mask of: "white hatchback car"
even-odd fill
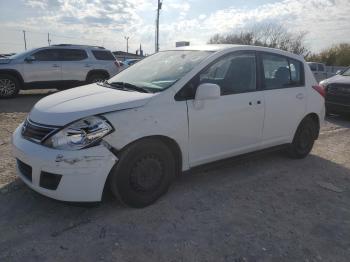
[[[290,155],[295,158],[303,158],[310,152],[318,136],[325,112],[323,88],[318,86],[312,73],[302,57],[283,51],[261,47],[226,45],[210,45],[199,47],[182,47],[152,55],[103,83],[97,83],[61,92],[45,97],[35,105],[24,122],[13,133],[13,150],[17,163],[17,172],[27,185],[41,194],[63,201],[100,201],[105,187],[109,185],[114,195],[127,205],[134,207],[144,207],[154,202],[167,191],[176,174],[202,164],[278,145],[287,145]]]

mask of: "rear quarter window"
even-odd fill
[[[113,54],[109,51],[96,50],[92,50],[92,53],[97,60],[104,60],[111,61],[115,61],[116,59]]]

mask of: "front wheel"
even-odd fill
[[[305,118],[300,124],[295,134],[293,141],[289,146],[288,151],[289,155],[293,158],[300,159],[305,158],[311,151],[313,147],[315,139],[316,139],[317,135],[317,128],[315,122],[310,118]]]
[[[131,207],[141,208],[149,205],[153,203],[167,192],[175,175],[175,162],[173,154],[165,144],[155,139],[146,139],[132,144],[122,151],[118,162],[111,172],[109,180],[111,191],[121,202]]]
[[[20,89],[20,83],[18,80],[18,79],[11,75],[4,74],[0,74],[0,98],[8,98],[15,97],[18,93]]]

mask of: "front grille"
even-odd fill
[[[330,84],[329,86],[328,84],[326,95],[326,102],[332,102],[346,105],[350,105],[350,84]]]
[[[60,182],[62,175],[55,174],[47,172],[42,171],[40,177],[40,186],[47,189],[52,190],[56,190]]]
[[[32,182],[32,167],[24,163],[18,159],[17,160],[17,165],[19,170],[22,175],[23,176],[28,180],[31,182]]]
[[[26,119],[23,125],[22,130],[22,136],[27,139],[39,143],[43,141],[48,135],[57,130],[57,127],[50,126],[39,124],[33,122],[28,119]]]

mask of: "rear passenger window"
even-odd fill
[[[284,57],[280,56],[263,54],[262,56],[263,60],[264,73],[265,81],[265,89],[276,89],[285,87],[289,86],[290,82],[290,73],[288,60]]]
[[[116,59],[113,54],[109,51],[92,50],[92,52],[94,56],[97,60],[102,60],[115,61]]]
[[[299,61],[282,56],[270,54],[263,54],[262,58],[264,70],[264,77],[265,89],[277,89],[290,87],[303,86],[303,73],[302,75],[303,70],[302,63]]]
[[[303,69],[302,67],[302,63],[298,61],[293,59],[289,59],[291,75],[291,85],[295,86],[299,86],[303,85],[303,78],[302,73]]]
[[[62,56],[62,60],[65,61],[78,61],[86,59],[88,57],[86,52],[84,50],[78,49],[62,49],[61,52]]]
[[[229,55],[221,59],[205,70],[199,75],[200,84],[205,83],[213,83],[219,85],[221,88],[221,95],[226,95],[238,93],[242,93],[256,90],[256,61],[254,53],[249,53],[243,54],[235,54]]]

